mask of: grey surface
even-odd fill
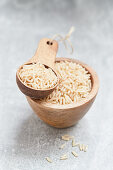
[[[47,0],[34,1],[30,0],[1,0],[0,3],[0,170],[76,170],[113,170],[113,1],[97,0],[93,1],[73,0],[68,1],[55,0],[51,1]],[[34,53],[37,47],[38,40],[43,37],[50,37],[54,34],[59,33],[65,35],[72,25],[75,26],[76,30],[71,39],[75,50],[73,55],[71,56],[67,53],[63,45],[61,43],[58,55],[59,57],[73,57],[85,62],[94,68],[99,76],[100,82],[100,90],[95,102],[87,114],[76,126],[66,129],[57,129],[50,127],[44,123],[34,114],[23,95],[16,86],[15,75],[18,66],[29,59]],[[64,150],[59,151],[58,147],[63,143],[60,138],[62,134],[68,134],[75,136],[76,140],[89,145],[88,153],[79,153],[79,157],[75,159],[70,153],[71,149],[70,143]],[[65,161],[60,161],[59,158],[63,153],[69,153],[69,159]],[[50,164],[44,160],[45,156],[49,156],[53,159],[54,163]]]

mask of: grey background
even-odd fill
[[[51,0],[53,1],[45,0],[0,0],[0,170],[71,170],[112,170],[113,168],[113,89],[113,12],[113,1],[106,0],[97,0],[93,1],[89,0]],[[58,57],[69,57],[76,58],[88,64],[94,68],[99,76],[100,84],[99,93],[94,104],[87,114],[76,126],[66,129],[56,129],[49,126],[44,123],[33,113],[24,96],[19,90],[16,85],[15,78],[15,74],[18,67],[20,65],[29,59],[35,52],[39,40],[44,37],[50,37],[57,33],[64,35],[66,34],[71,26],[75,26],[75,31],[71,38],[74,48],[74,53],[72,56],[67,53],[63,45],[61,43],[59,48]],[[60,152],[58,148],[63,142],[61,139],[61,135],[66,134],[75,135],[76,141],[90,145],[87,153],[80,152],[78,158],[74,158],[70,153],[72,150],[70,142],[65,149]],[[59,158],[63,153],[69,153],[69,159],[65,161],[60,161]],[[50,165],[45,159],[46,155],[52,158],[54,162]]]

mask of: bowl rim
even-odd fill
[[[86,104],[95,97],[96,97],[97,93],[98,93],[99,85],[99,80],[96,72],[88,65],[78,60],[71,58],[69,58],[57,57],[55,61],[56,62],[65,61],[74,62],[81,65],[83,67],[91,74],[92,87],[91,91],[87,97],[82,101],[76,102],[78,103],[73,103],[65,105],[55,104],[49,103],[42,101],[30,98],[31,97],[26,97],[29,98],[34,102],[37,104],[39,104],[39,106],[45,107],[49,109],[49,108],[52,109],[52,108],[55,109],[68,109],[82,106],[80,105],[84,105]]]

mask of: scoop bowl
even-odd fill
[[[59,81],[58,77],[56,73],[52,68],[52,70],[55,74],[57,77],[57,84],[56,82],[55,86],[52,87],[47,89],[34,89],[25,85],[21,80],[19,77],[19,73],[20,69],[24,66],[20,66],[18,70],[17,69],[16,77],[16,81],[19,88],[21,92],[27,96],[28,96],[35,99],[40,99],[46,97],[54,91],[57,86]],[[48,66],[44,65],[46,68],[50,68]],[[33,64],[31,63],[27,63],[27,65],[29,64]]]

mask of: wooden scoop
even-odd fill
[[[52,93],[54,89],[55,89],[58,84],[59,81],[57,81],[56,85],[53,87],[46,89],[34,89],[31,87],[26,86],[21,80],[19,76],[19,72],[21,68],[25,65],[28,65],[39,62],[39,63],[43,64],[46,68],[50,68],[54,72],[58,79],[58,76],[55,71],[54,66],[55,59],[58,48],[58,44],[57,41],[46,38],[43,39],[41,39],[39,43],[38,48],[36,51],[35,55],[27,62],[24,65],[20,66],[18,70],[17,69],[16,77],[16,81],[18,86],[21,91],[21,92],[30,97],[36,99],[38,99],[46,97],[51,93]]]

